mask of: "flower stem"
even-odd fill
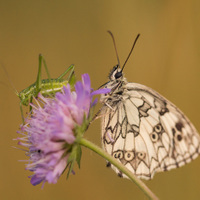
[[[113,165],[118,168],[121,172],[129,177],[150,199],[154,200],[158,200],[158,198],[143,182],[139,179],[130,171],[122,164],[113,157],[106,152],[102,149],[93,143],[83,138],[82,137],[79,141],[79,142],[81,145],[86,147],[90,149],[98,154],[104,158],[108,161]]]

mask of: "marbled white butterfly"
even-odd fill
[[[139,178],[150,179],[153,177],[155,172],[165,171],[182,166],[194,159],[200,154],[200,137],[194,126],[184,114],[173,104],[154,90],[146,86],[136,83],[129,83],[123,75],[123,69],[128,59],[131,54],[139,35],[138,35],[128,56],[122,68],[120,68],[119,60],[113,35],[109,32],[112,37],[117,55],[118,63],[112,70],[109,75],[109,82],[105,83],[105,88],[110,88],[111,92],[108,94],[102,95],[101,100],[103,104],[102,111],[102,143],[104,150],[111,155],[124,165]],[[116,173],[122,177],[126,177],[116,167],[111,166]]]

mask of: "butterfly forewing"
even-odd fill
[[[102,140],[103,148],[111,155],[124,165],[138,177],[146,179],[151,179],[155,172],[168,170],[179,167],[189,162],[197,157],[200,152],[200,138],[198,133],[195,128],[185,115],[174,105],[155,91],[143,85],[132,83],[128,83],[125,78],[122,77],[118,79],[113,79],[105,86],[112,89],[110,93],[102,96],[103,107],[102,110],[103,114],[102,125]],[[119,175],[125,177],[116,167],[111,166]],[[110,78],[116,72],[117,68],[111,72]]]

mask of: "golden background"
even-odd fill
[[[66,173],[60,178],[57,184],[53,185],[46,184],[43,190],[40,185],[35,187],[31,185],[28,178],[31,173],[25,170],[24,162],[18,162],[18,160],[26,160],[25,152],[12,148],[17,143],[11,139],[18,137],[16,133],[22,121],[19,108],[19,100],[12,89],[8,76],[16,89],[20,91],[35,82],[38,68],[38,54],[42,53],[46,60],[51,77],[56,78],[71,64],[75,64],[77,80],[84,73],[89,73],[92,81],[92,85],[95,89],[107,81],[108,72],[117,62],[111,37],[106,31],[111,30],[114,34],[120,59],[122,65],[126,58],[137,34],[141,34],[133,53],[124,70],[126,76],[129,81],[143,84],[153,88],[175,103],[191,120],[199,131],[200,129],[199,117],[200,109],[200,94],[199,90],[200,82],[200,4],[199,0],[183,1],[158,1],[154,0],[128,1],[91,1],[87,0],[83,1],[49,1],[41,0],[29,1],[25,0],[11,1],[0,0],[0,64],[7,69],[8,77],[1,66],[0,73],[0,89],[1,93],[0,104],[0,190],[0,199],[27,199],[52,200],[56,199],[111,200],[148,199],[135,184],[128,180],[118,178],[112,170],[105,167],[105,160],[94,153],[84,148],[81,163],[81,169],[75,168],[76,175],[72,175],[66,181]],[[168,172],[156,174],[153,180],[144,182],[162,199],[200,199],[200,157],[191,163],[181,168]],[[100,120],[96,120],[84,136],[100,146]],[[44,69],[42,75],[46,77]]]

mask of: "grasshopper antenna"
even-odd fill
[[[19,95],[19,93],[14,86],[13,82],[12,82],[8,73],[4,65],[3,64],[2,62],[1,64],[0,64],[5,73],[10,84],[10,85],[15,92],[18,97]],[[2,84],[7,85],[5,83]]]
[[[127,62],[130,57],[130,55],[131,55],[137,41],[140,35],[141,34],[138,34],[134,42],[129,54],[123,65],[121,72],[122,72]]]

